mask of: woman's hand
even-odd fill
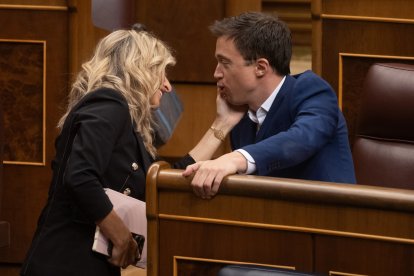
[[[212,125],[211,129],[208,129],[202,138],[198,143],[189,153],[192,158],[196,161],[200,161],[207,160],[211,159],[216,151],[222,143],[224,139],[231,130],[241,119],[247,111],[247,106],[235,106],[231,104],[225,99],[225,95],[217,92],[216,105],[217,110],[217,114],[215,119]],[[220,133],[219,137],[216,136],[216,130]]]
[[[104,219],[97,223],[103,233],[113,244],[112,253],[111,257],[107,260],[112,264],[124,268],[131,264],[133,264],[136,262],[138,250],[138,246],[132,235],[121,219],[119,217],[113,209]]]
[[[114,244],[113,248],[112,249],[112,255],[108,260],[111,264],[125,268],[130,265],[136,263],[138,257],[137,254],[138,250],[137,252],[138,247],[136,241],[133,239],[131,233],[128,238],[123,242],[117,245]]]
[[[219,126],[226,125],[219,128],[231,129],[238,123],[247,111],[247,105],[238,106],[230,104],[226,99],[225,94],[219,92],[217,93],[216,104],[217,114],[215,123],[214,124]]]

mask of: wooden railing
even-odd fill
[[[153,165],[148,172],[147,183],[147,210],[149,233],[149,244],[148,275],[190,275],[202,272],[202,275],[215,275],[222,266],[229,263],[241,263],[282,267],[307,272],[315,272],[325,275],[411,275],[414,255],[414,191],[367,186],[277,178],[235,175],[225,178],[216,197],[211,200],[203,200],[194,195],[189,184],[191,180],[181,176],[182,171],[171,169],[167,163],[161,162]]]

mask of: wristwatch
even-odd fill
[[[210,128],[213,132],[215,137],[221,141],[223,142],[225,140],[225,136],[222,130],[214,128],[215,127],[210,127]]]

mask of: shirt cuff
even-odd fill
[[[246,151],[242,149],[238,149],[234,151],[236,151],[240,153],[246,158],[247,162],[247,170],[244,172],[237,172],[240,174],[251,174],[255,172],[256,170],[256,166],[255,161],[250,154]]]

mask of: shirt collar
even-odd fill
[[[266,100],[259,108],[256,112],[254,112],[249,109],[248,111],[248,115],[251,120],[256,123],[260,126],[263,122],[274,101],[282,86],[286,78],[286,76],[284,76],[280,83],[278,85],[272,93]]]

